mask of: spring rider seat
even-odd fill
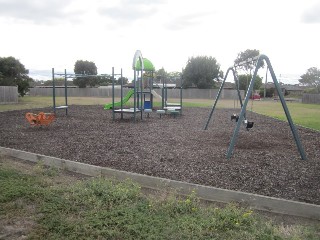
[[[33,126],[47,126],[53,122],[55,118],[55,114],[53,113],[48,113],[40,112],[39,114],[35,114],[28,112],[25,116],[29,123]]]

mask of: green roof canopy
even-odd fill
[[[151,61],[146,58],[143,58],[144,71],[155,71],[155,68]],[[135,66],[136,69],[134,70],[141,70],[141,65],[139,59],[138,59]]]

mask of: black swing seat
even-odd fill
[[[239,119],[239,116],[235,114],[234,114],[232,115],[231,116],[231,121],[235,120],[237,123]]]
[[[246,128],[248,130],[252,128],[254,124],[254,122],[247,121]]]

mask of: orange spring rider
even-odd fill
[[[35,114],[28,112],[25,116],[26,118],[30,124],[31,125],[42,126],[46,126],[53,122],[53,121],[55,118],[55,114],[53,113],[48,113],[40,112],[39,114]]]

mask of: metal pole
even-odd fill
[[[136,74],[136,70],[134,67],[134,80],[133,84],[134,90],[134,123],[136,120],[136,102],[137,98],[136,93],[137,95],[136,86],[136,78],[137,78]]]
[[[280,99],[284,110],[291,129],[293,135],[299,151],[301,158],[301,159],[305,160],[307,159],[303,148],[290,115],[289,111],[287,107],[280,87],[275,75],[272,67],[270,61],[267,56],[263,55],[260,55],[253,75],[245,98],[243,106],[242,106],[240,115],[229,146],[227,153],[227,158],[229,159],[231,157],[235,143],[236,143],[237,138],[241,123],[242,123],[246,109],[247,104],[249,100],[250,95],[253,89],[254,82],[257,75],[258,70],[263,60],[266,60],[266,62],[269,67],[270,72],[277,90]]]
[[[67,73],[65,68],[65,101],[66,111],[66,115],[68,115],[68,108],[67,93]]]
[[[115,85],[114,76],[114,67],[112,67],[112,97],[113,95],[112,100],[112,105],[113,119],[114,122],[115,118],[115,110],[114,107],[115,109],[115,104],[114,100],[115,102],[115,98],[114,83]]]
[[[211,111],[208,117],[208,119],[204,128],[204,130],[207,130],[208,126],[214,111],[219,98],[221,93],[226,80],[229,72],[230,70],[233,71],[234,71],[232,67],[229,67],[227,71],[223,81],[220,87],[217,95],[213,106]]]
[[[266,91],[267,79],[269,66],[267,64],[266,76],[264,88],[264,100],[266,97]]]
[[[123,119],[123,111],[122,113],[123,105],[123,100],[122,102],[123,96],[123,80],[122,67],[121,70],[121,119]]]
[[[164,109],[164,108],[165,104],[164,106],[165,97],[164,84],[164,79],[162,79],[162,87],[163,85],[162,90],[162,109]]]
[[[232,69],[233,71],[234,81],[236,82],[236,86],[239,100],[240,104],[241,109],[243,105],[243,104],[241,95],[239,87],[240,83],[239,85],[239,80],[234,69]],[[244,119],[246,119],[246,110],[244,114]]]
[[[263,60],[264,59],[260,58],[259,57],[257,65],[255,69],[254,75],[253,75],[249,85],[247,93],[242,107],[241,110],[237,124],[232,137],[227,153],[227,159],[229,159],[231,157],[235,143],[236,143],[237,138],[240,127],[245,115],[246,107],[250,97],[253,87],[255,79],[257,75],[258,70],[260,65]]]
[[[53,104],[54,114],[56,114],[56,106],[55,91],[55,77],[54,68],[52,68],[52,81],[53,95]]]
[[[300,139],[292,120],[291,116],[288,109],[282,92],[280,86],[278,82],[275,74],[273,70],[272,66],[268,57],[264,55],[260,56],[265,59],[267,63],[268,66],[276,88],[283,108],[290,126],[291,130],[293,135],[300,154],[302,160],[307,160],[306,153],[305,155],[304,149],[300,141]]]
[[[183,79],[182,81],[182,76],[181,74],[180,83],[180,113],[182,116],[182,93],[183,93],[182,89]]]
[[[140,97],[140,117],[142,121],[143,115],[143,66],[142,68],[143,64],[142,62],[141,64],[141,72],[140,87],[140,94],[141,92]],[[141,63],[143,60],[144,59],[141,59]]]

